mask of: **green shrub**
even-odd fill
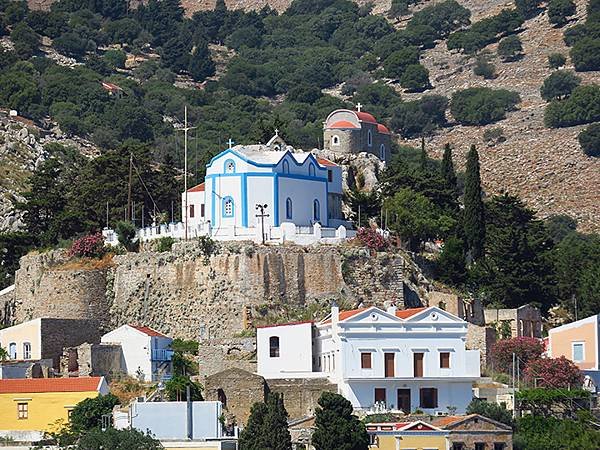
[[[171,237],[162,237],[158,239],[157,244],[157,252],[166,252],[171,251],[172,247],[172,246],[175,242],[175,239]]]
[[[542,0],[515,0],[515,4],[518,11],[527,19],[533,17],[538,14],[539,14],[540,10],[539,6],[542,2]]]
[[[427,69],[420,64],[414,64],[406,67],[406,68],[400,79],[400,83],[402,87],[410,91],[417,92],[421,92],[430,87],[429,77],[429,73]]]
[[[596,157],[600,157],[600,123],[596,123],[589,126],[580,132],[578,139],[581,147],[585,154],[589,156]]]
[[[511,35],[501,40],[498,46],[498,55],[505,61],[513,61],[519,58],[522,54],[522,50],[523,50],[521,41],[517,35]]]
[[[478,76],[482,76],[485,79],[492,79],[496,78],[495,66],[484,56],[479,56],[476,60],[475,64],[473,68],[473,73]]]
[[[405,137],[413,137],[429,133],[439,126],[445,125],[446,121],[445,114],[448,104],[447,98],[435,95],[426,95],[419,100],[408,102],[403,102],[394,109],[391,121],[391,126]]]
[[[406,15],[409,11],[409,0],[392,0],[391,6],[388,12],[388,18],[397,18],[401,16]]]
[[[419,51],[417,47],[409,46],[393,52],[384,61],[383,65],[387,76],[391,78],[400,78],[408,66],[419,64]]]
[[[547,9],[549,20],[551,23],[560,27],[565,25],[568,21],[568,17],[573,16],[576,12],[576,6],[573,0],[550,0]]]
[[[136,250],[137,246],[137,242],[134,241],[136,235],[136,231],[135,226],[131,222],[125,221],[119,221],[116,225],[116,231],[118,238],[119,243],[125,247],[128,251],[132,251]]]
[[[569,96],[576,87],[580,85],[581,79],[575,75],[572,71],[561,70],[553,73],[547,78],[544,81],[540,89],[541,96],[544,100],[549,101],[557,99],[563,99]]]
[[[565,127],[595,122],[600,120],[600,87],[595,85],[588,86],[579,86],[573,90],[569,98],[560,101],[554,100],[546,107],[544,119],[546,126],[551,127]]]
[[[450,108],[453,116],[459,123],[466,125],[483,125],[495,122],[506,117],[506,112],[514,109],[515,105],[521,101],[519,95],[515,92],[502,89],[498,90],[494,90],[489,88],[470,88],[465,90],[457,91],[453,94],[450,104]]]
[[[503,129],[500,127],[496,127],[494,128],[490,128],[485,130],[483,134],[483,139],[487,142],[491,144],[495,144],[500,143],[506,141],[506,138],[503,133]]]
[[[587,37],[585,37],[574,44],[570,52],[570,56],[576,71],[591,71],[600,70],[600,39],[594,39]]]
[[[437,38],[442,38],[446,37],[453,31],[470,24],[470,11],[461,5],[455,0],[447,0],[434,5],[428,6],[417,12],[413,16],[407,27],[408,28],[418,25],[425,25],[429,26],[435,31]]]
[[[126,60],[126,53],[120,50],[108,50],[104,55],[104,60],[113,68],[124,68]]]
[[[553,69],[557,69],[565,65],[566,61],[566,57],[563,54],[559,53],[553,53],[548,56],[548,63],[550,68]]]

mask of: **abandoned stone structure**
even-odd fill
[[[65,347],[60,358],[60,372],[63,377],[70,377],[77,376],[81,377],[96,376],[103,376],[109,381],[116,376],[124,374],[123,353],[120,345],[116,344],[85,343],[78,346],[72,347]]]
[[[495,449],[512,450],[512,428],[509,426],[478,414],[472,414],[465,416],[456,416],[442,417],[433,421],[432,424],[448,431],[449,448],[456,449]]]
[[[207,338],[201,334],[198,349],[199,377],[206,377],[231,368],[235,368],[250,372],[255,372],[257,367],[256,360],[256,342],[255,337],[234,338]]]
[[[317,407],[317,402],[323,391],[337,392],[337,386],[324,379],[274,379],[266,380],[260,376],[244,370],[235,368],[231,368],[206,377],[204,384],[205,389],[204,393],[207,400],[212,401],[221,400],[228,415],[239,424],[245,424],[249,416],[251,406],[256,402],[265,401],[267,394],[271,392],[283,394],[284,404],[291,420],[298,419],[312,415]]]
[[[542,319],[540,310],[536,307],[531,305],[524,305],[514,309],[485,309],[485,321],[486,325],[495,327],[498,330],[499,338],[524,337],[542,338]]]
[[[383,161],[389,161],[390,157],[391,134],[387,128],[382,124],[378,123],[376,119],[371,114],[361,111],[361,106],[359,103],[357,111],[341,109],[332,112],[327,118],[324,124],[324,149],[339,153],[359,153],[364,152],[376,155]]]

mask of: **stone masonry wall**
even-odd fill
[[[230,368],[236,368],[245,370],[252,373],[256,372],[257,368],[256,355],[256,337],[243,338],[209,339],[200,341],[198,351],[198,356],[199,374],[200,378],[209,376]]]
[[[326,379],[271,379],[266,381],[271,392],[283,394],[284,404],[291,420],[313,415],[317,406],[317,402],[321,394],[326,391],[337,393],[337,385],[331,383]]]
[[[77,346],[84,343],[99,343],[101,335],[97,320],[89,320],[81,319],[77,320],[71,319],[58,319],[48,318],[42,321],[41,329],[42,341],[42,358],[52,358],[54,366],[58,370],[61,355],[64,347],[70,347]]]
[[[16,310],[10,320],[17,323],[37,317],[56,317],[94,319],[98,321],[102,332],[127,323],[145,324],[174,337],[197,339],[202,329],[211,339],[231,338],[260,321],[295,320],[297,316],[305,313],[307,305],[316,304],[320,314],[327,311],[332,300],[351,308],[359,304],[380,304],[392,300],[402,308],[407,287],[413,292],[424,277],[409,259],[397,254],[382,253],[372,256],[363,248],[351,246],[318,246],[310,247],[290,246],[266,247],[248,243],[219,244],[221,249],[208,257],[197,241],[175,244],[172,252],[157,253],[145,252],[115,256],[110,264],[100,265],[68,260],[62,251],[24,256],[16,276]]]

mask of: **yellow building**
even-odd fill
[[[366,428],[370,438],[369,449],[386,450],[444,450],[448,449],[449,442],[448,437],[449,432],[436,427],[430,424],[420,421],[396,423],[375,423],[367,424]]]
[[[1,435],[7,435],[6,431],[16,432],[12,435],[22,438],[30,438],[41,437],[44,431],[54,430],[54,425],[59,419],[68,424],[70,413],[77,403],[87,398],[91,398],[109,393],[107,384],[104,377],[83,377],[81,378],[46,378],[24,379],[0,379],[0,431]]]
[[[165,450],[237,450],[237,442],[235,441],[170,441],[164,440],[160,442],[164,446]]]

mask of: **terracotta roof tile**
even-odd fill
[[[191,188],[189,188],[187,192],[204,192],[205,190],[205,182],[202,183],[197,185]]]
[[[289,326],[307,324],[311,324],[315,322],[311,321],[297,321],[295,322],[291,322],[278,324],[270,325],[257,326],[256,328],[268,328],[285,326]]]
[[[397,310],[396,312],[396,316],[400,318],[405,319],[409,318],[416,314],[417,314],[426,309],[428,309],[425,307],[421,307],[417,308],[412,308],[401,310]]]
[[[327,159],[321,157],[317,157],[317,160],[320,165],[325,166],[331,166],[336,167],[339,166],[335,163]]]
[[[377,120],[374,117],[374,116],[369,113],[365,112],[361,112],[355,111],[356,116],[357,116],[360,121],[365,122],[377,124]]]
[[[5,393],[31,393],[54,392],[88,392],[97,391],[100,384],[101,377],[82,377],[78,378],[43,378],[21,379],[0,379],[0,394]]]
[[[377,129],[379,133],[386,134],[390,134],[390,132],[388,128],[384,125],[379,123],[377,125]]]
[[[169,337],[149,327],[145,326],[132,325],[130,324],[131,327],[149,336],[154,337]]]
[[[355,129],[359,128],[356,125],[349,121],[342,120],[334,123],[329,126],[328,128],[333,129],[343,129],[350,128]]]

